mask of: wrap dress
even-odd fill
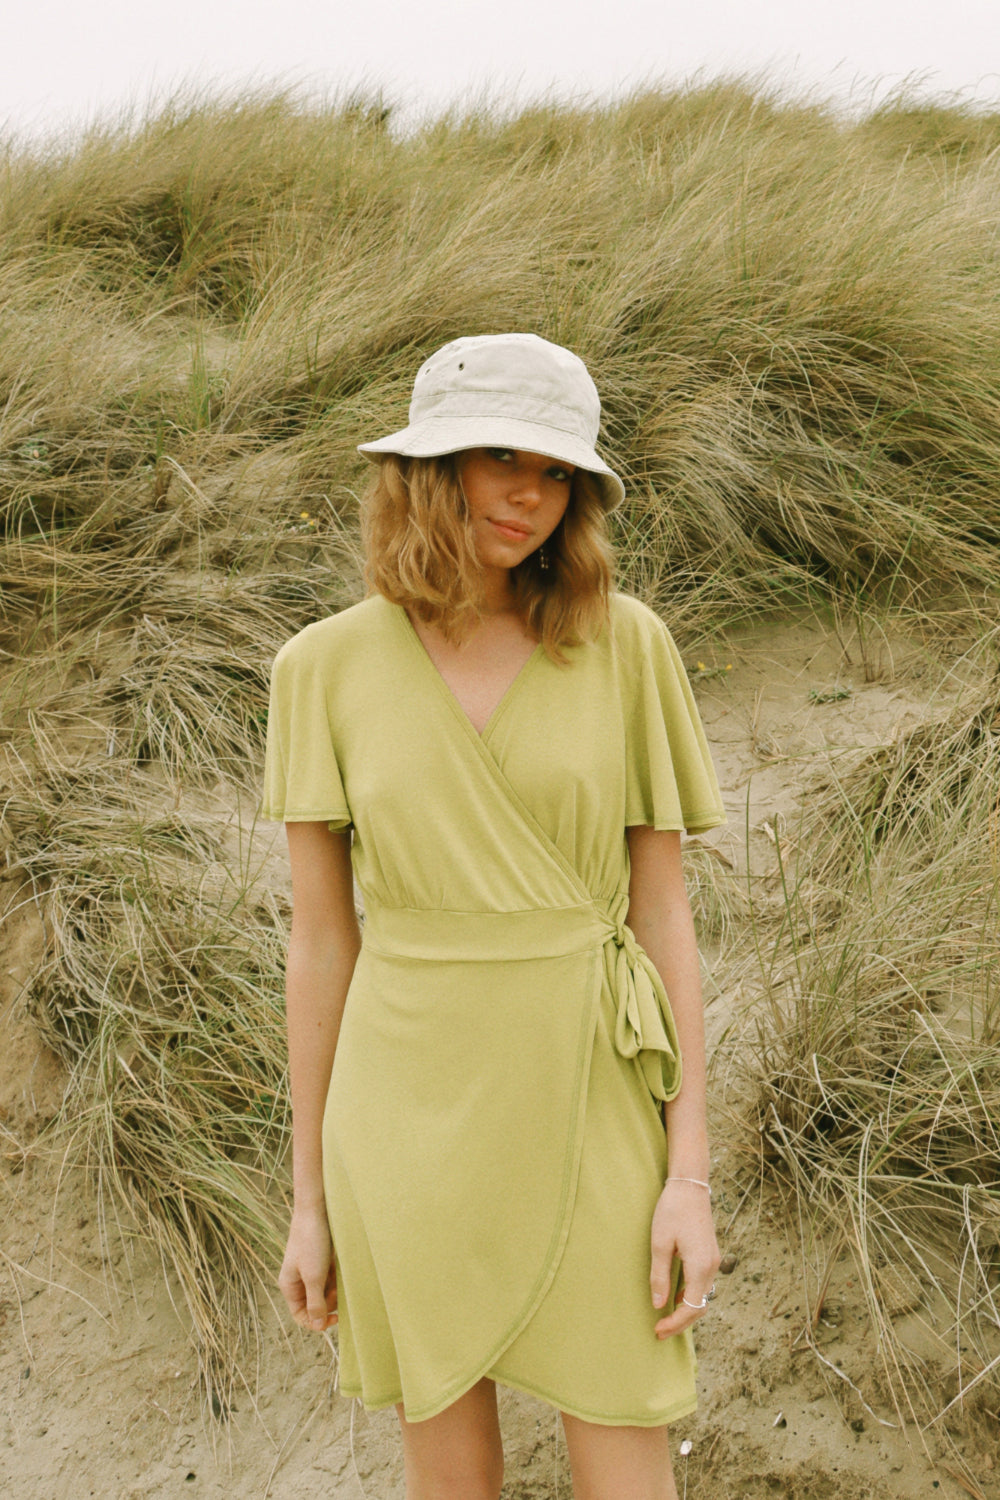
[[[339,1279],[340,1390],[374,1408],[401,1401],[410,1421],[434,1416],[485,1374],[599,1424],[657,1425],[693,1411],[695,1362],[689,1333],[658,1341],[649,1288],[650,1222],[667,1166],[662,1106],[680,1087],[680,1062],[671,1008],[658,975],[627,925],[628,825],[701,831],[725,820],[700,718],[674,644],[660,619],[636,599],[616,593],[604,631],[557,666],[538,645],[479,734],[434,666],[403,608],[378,595],[304,629],[280,651],[273,669],[263,813],[272,819],[353,826],[352,859],[366,914],[362,946],[347,996],[322,1128],[324,1184]]]

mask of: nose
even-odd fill
[[[533,509],[542,501],[542,472],[532,464],[519,464],[514,474],[509,499]]]

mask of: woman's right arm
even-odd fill
[[[336,1288],[322,1177],[322,1120],[346,996],[360,948],[360,935],[354,904],[349,829],[330,831],[325,822],[286,823],[293,889],[293,914],[286,973],[286,1005],[293,1128],[293,1215],[279,1285],[296,1322],[321,1332],[336,1320]]]

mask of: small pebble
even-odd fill
[[[736,1268],[739,1263],[738,1257],[732,1253],[728,1253],[721,1258],[719,1269],[720,1273],[724,1275],[730,1275]]]

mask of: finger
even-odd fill
[[[294,1260],[283,1265],[277,1282],[294,1320],[302,1327],[311,1331],[323,1332],[338,1321],[336,1312],[337,1300],[335,1267],[331,1256],[324,1278],[304,1274]]]
[[[668,1317],[660,1320],[655,1324],[654,1331],[658,1339],[664,1339],[680,1333],[700,1320],[707,1310],[697,1310],[689,1308],[685,1305],[678,1305]]]
[[[652,1254],[650,1283],[653,1306],[657,1308],[665,1306],[670,1296],[674,1266],[674,1256],[672,1248],[668,1251],[654,1247]]]
[[[300,1280],[287,1286],[279,1283],[292,1317],[299,1326],[307,1329],[312,1327],[312,1316],[308,1307],[306,1290],[304,1284]]]
[[[314,1331],[325,1331],[336,1318],[328,1301],[329,1271],[325,1280],[315,1277],[303,1277],[304,1295],[300,1303],[300,1313],[292,1313],[302,1325]]]
[[[671,1336],[704,1316],[707,1311],[711,1297],[714,1292],[714,1283],[709,1283],[701,1295],[695,1295],[695,1289],[682,1280],[677,1287],[674,1307],[670,1315],[655,1325],[658,1336]],[[696,1284],[700,1285],[704,1278],[699,1276]]]
[[[278,1286],[293,1317],[298,1321],[302,1321],[306,1315],[306,1294],[302,1280],[296,1275],[286,1277],[284,1270],[278,1280]]]
[[[324,1301],[328,1313],[336,1322],[336,1312],[338,1305],[338,1293],[335,1262],[331,1261],[324,1291]]]

